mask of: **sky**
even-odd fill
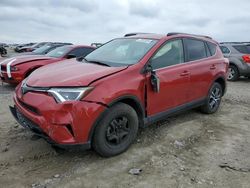
[[[62,42],[71,42],[75,44],[89,44],[93,42],[99,42],[103,43],[117,37],[120,37],[127,33],[134,32],[146,32],[164,34],[171,32],[180,32],[209,35],[219,42],[226,41],[250,41],[250,0],[172,0],[70,0],[4,0],[0,0],[0,42],[11,43],[22,43],[47,41]]]

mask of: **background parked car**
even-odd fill
[[[1,46],[0,44],[0,56],[4,56],[7,55],[7,50],[3,47],[5,46]]]
[[[220,46],[221,50],[224,55],[224,57],[228,58],[230,63],[229,67],[228,80],[231,81],[237,81],[240,76],[244,76],[250,78],[250,42],[229,42],[225,43],[220,43]]]
[[[27,55],[44,55],[58,47],[64,46],[67,45],[73,45],[70,43],[48,43],[42,46],[43,47],[38,48],[31,52],[26,52],[18,54],[14,54],[12,57]]]
[[[14,49],[15,52],[19,52],[21,48],[28,46],[31,46],[37,43],[28,43],[26,44],[21,44],[17,45]]]
[[[36,49],[41,47],[48,43],[49,42],[39,42],[41,43],[37,43],[35,44],[30,46],[26,46],[19,48],[18,52],[17,50],[18,53],[27,52],[31,52]]]
[[[91,46],[98,48],[102,46],[104,44],[100,43],[91,43]]]
[[[59,47],[51,51],[45,55],[41,55],[37,56],[31,55],[15,57],[10,58],[6,59],[1,62],[0,63],[0,76],[2,81],[8,83],[12,84],[16,84],[20,82],[25,78],[30,75],[33,71],[42,66],[61,61],[66,59],[82,57],[85,56],[94,50],[95,48],[91,46],[75,45],[68,45],[60,47]]]

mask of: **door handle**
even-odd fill
[[[216,65],[212,64],[214,65],[210,66],[210,70],[212,70],[216,69]]]
[[[188,71],[184,71],[179,75],[182,76],[186,76],[190,75],[190,72]]]

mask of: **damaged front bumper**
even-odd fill
[[[61,147],[66,148],[64,147],[81,146],[86,149],[90,148],[91,144],[90,144],[94,127],[96,120],[100,115],[106,108],[106,107],[100,104],[94,102],[84,101],[75,101],[60,103],[56,102],[53,97],[43,92],[35,92],[31,91],[23,95],[21,91],[20,84],[16,89],[13,98],[15,105],[14,107],[10,107],[10,111],[18,122],[24,127],[29,129],[33,132],[39,136],[43,138],[51,144]]]
[[[15,107],[9,106],[10,111],[13,116],[18,123],[23,127],[30,130],[36,135],[44,139],[50,144],[57,147],[65,149],[72,149],[73,147],[76,148],[83,150],[86,150],[91,148],[91,144],[90,143],[80,144],[59,144],[57,143],[48,136],[40,127],[25,116]]]

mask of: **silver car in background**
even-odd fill
[[[240,76],[244,76],[250,78],[250,42],[223,42],[225,43],[220,43],[220,47],[222,52],[224,55],[224,57],[228,58],[230,63],[229,67],[228,76],[228,80],[230,81],[234,81],[238,80]]]

